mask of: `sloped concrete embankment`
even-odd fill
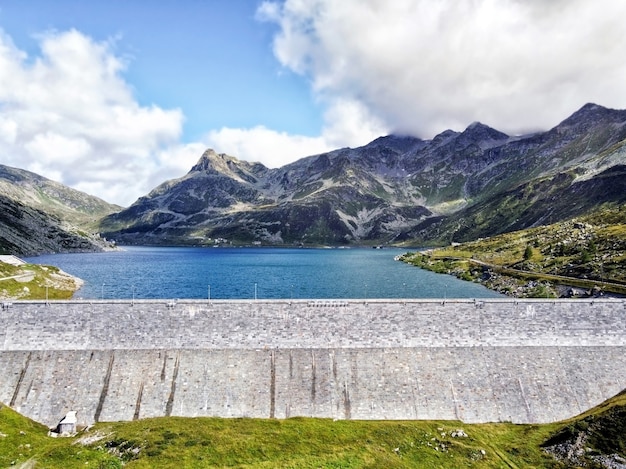
[[[274,417],[307,416],[354,419],[460,419],[467,422],[508,421],[523,423],[555,421],[576,415],[626,388],[626,343],[625,304],[622,300],[584,301],[516,301],[507,299],[482,301],[275,301],[95,302],[16,302],[2,310],[0,337],[0,400],[37,421],[53,426],[68,410],[78,411],[79,424],[170,415],[240,417]]]

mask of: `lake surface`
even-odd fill
[[[84,286],[75,294],[75,298],[94,299],[252,299],[291,299],[416,298],[484,298],[501,296],[480,285],[459,280],[451,276],[432,273],[394,260],[395,256],[402,254],[406,250],[360,248],[338,249],[252,248],[125,247],[120,251],[100,253],[56,254],[28,258],[27,262],[53,265],[84,280]]]

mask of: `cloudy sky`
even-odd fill
[[[126,207],[161,182],[185,174],[207,147],[274,168],[298,158],[341,147],[364,145],[376,137],[393,132],[429,138],[446,129],[461,130],[476,120],[513,135],[552,127],[586,103],[593,102],[612,108],[626,109],[626,0],[305,0],[265,1],[251,0],[0,0],[0,163],[26,169]]]

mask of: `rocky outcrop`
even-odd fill
[[[16,168],[0,165],[0,252],[22,256],[27,256],[55,252],[75,252],[98,251],[108,248],[109,244],[93,232],[98,220],[103,216],[121,209],[98,198],[70,188],[31,172]]]
[[[58,217],[20,203],[0,194],[0,253],[11,254],[19,256],[32,256],[44,253],[71,252],[88,252],[101,251],[109,245],[100,236],[74,232],[75,228],[66,225]]]
[[[624,453],[626,414],[626,406],[617,404],[611,407],[572,422],[550,438],[542,445],[545,452],[550,454],[567,467],[619,469],[626,469],[626,460]],[[624,392],[622,392],[612,400],[619,401]]]

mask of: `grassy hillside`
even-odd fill
[[[402,257],[404,261],[420,267],[439,272],[452,274],[465,280],[480,282],[493,289],[512,296],[527,297],[587,296],[602,292],[622,295],[626,294],[626,205],[605,205],[593,214],[550,225],[509,233],[421,253],[410,253]]]
[[[624,457],[626,453],[626,393],[624,391],[612,399],[568,422],[542,444],[543,448],[557,459],[570,467],[611,468],[623,468],[626,464]]]
[[[149,419],[125,423],[98,424],[74,438],[46,438],[47,431],[5,407],[0,412],[0,431],[7,436],[0,437],[0,467],[37,460],[36,467],[53,468],[80,467],[115,468],[119,467],[140,468],[230,467],[237,468],[362,468],[461,467],[494,468],[509,465],[513,467],[551,467],[551,458],[540,450],[540,445],[558,426],[541,427],[500,424],[474,426],[453,422],[386,422],[340,421],[295,418],[287,420],[227,419],[198,418],[194,419],[172,418]],[[453,436],[460,429],[465,436]]]
[[[96,229],[98,220],[104,216],[119,211],[122,207],[108,203],[101,199],[73,189],[34,173],[21,169],[0,165],[0,194],[10,199],[18,201],[27,206],[37,209],[54,216],[73,226],[79,227],[87,231],[92,231]]]
[[[82,284],[81,280],[62,271],[56,267],[31,264],[26,264],[18,266],[0,262],[0,299],[51,299],[69,299]]]
[[[5,406],[0,409],[0,467],[61,468],[75,467],[98,468],[204,468],[217,467],[240,468],[501,468],[535,468],[600,467],[598,461],[617,460],[626,456],[626,396],[620,395],[580,417],[567,422],[545,425],[515,425],[506,423],[469,425],[452,421],[335,421],[323,419],[294,418],[285,420],[196,418],[190,419],[172,417],[113,423],[100,423],[69,438],[52,438],[47,436],[47,429],[23,417]],[[558,462],[551,454],[569,454],[570,444],[582,449],[582,457]]]
[[[111,248],[110,244],[100,237],[97,231],[98,220],[104,216],[122,209],[98,198],[67,187],[38,175],[21,169],[0,165],[0,253],[27,256],[56,252],[95,252]]]

